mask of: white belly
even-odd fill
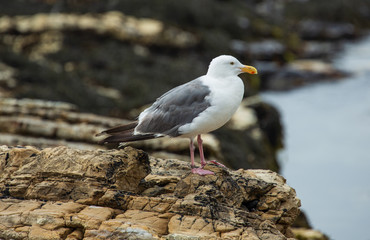
[[[221,81],[212,82],[211,89],[211,94],[209,98],[211,106],[201,113],[190,123],[183,126],[179,128],[179,133],[180,131],[182,137],[193,137],[199,134],[207,133],[217,129],[224,125],[227,121],[228,122],[237,109],[241,102],[243,97],[244,91],[244,86],[242,80],[238,77],[232,77],[234,78],[225,79]]]

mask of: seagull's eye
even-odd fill
[[[230,65],[234,65],[234,62],[230,62]]]

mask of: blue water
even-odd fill
[[[302,209],[306,212],[313,227],[326,233],[333,240],[370,240],[370,94],[370,37],[359,42],[348,44],[342,54],[338,56],[334,63],[336,67],[351,72],[351,76],[338,82],[322,83],[313,85],[292,91],[279,93],[269,92],[262,94],[263,99],[275,105],[280,110],[285,130],[285,138],[286,148],[280,154],[283,176],[287,178],[288,184],[296,189],[297,195],[302,201]]]

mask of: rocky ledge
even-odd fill
[[[1,193],[0,208],[0,239],[7,239],[227,239],[290,239],[293,235],[290,227],[299,213],[300,200],[296,196],[295,191],[285,183],[284,178],[269,170],[242,170],[232,171],[210,164],[205,167],[215,172],[215,175],[201,176],[190,173],[190,164],[184,161],[149,157],[145,152],[129,147],[119,150],[78,150],[65,147],[47,148],[41,150],[33,147],[17,148],[2,146],[0,150],[0,189]]]

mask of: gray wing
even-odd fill
[[[144,111],[145,115],[140,121],[135,130],[141,133],[145,133],[167,135],[174,137],[179,136],[178,128],[190,122],[206,109],[210,106],[210,102],[205,98],[211,93],[209,87],[203,84],[199,78],[177,87],[164,94],[155,101],[153,105]]]

